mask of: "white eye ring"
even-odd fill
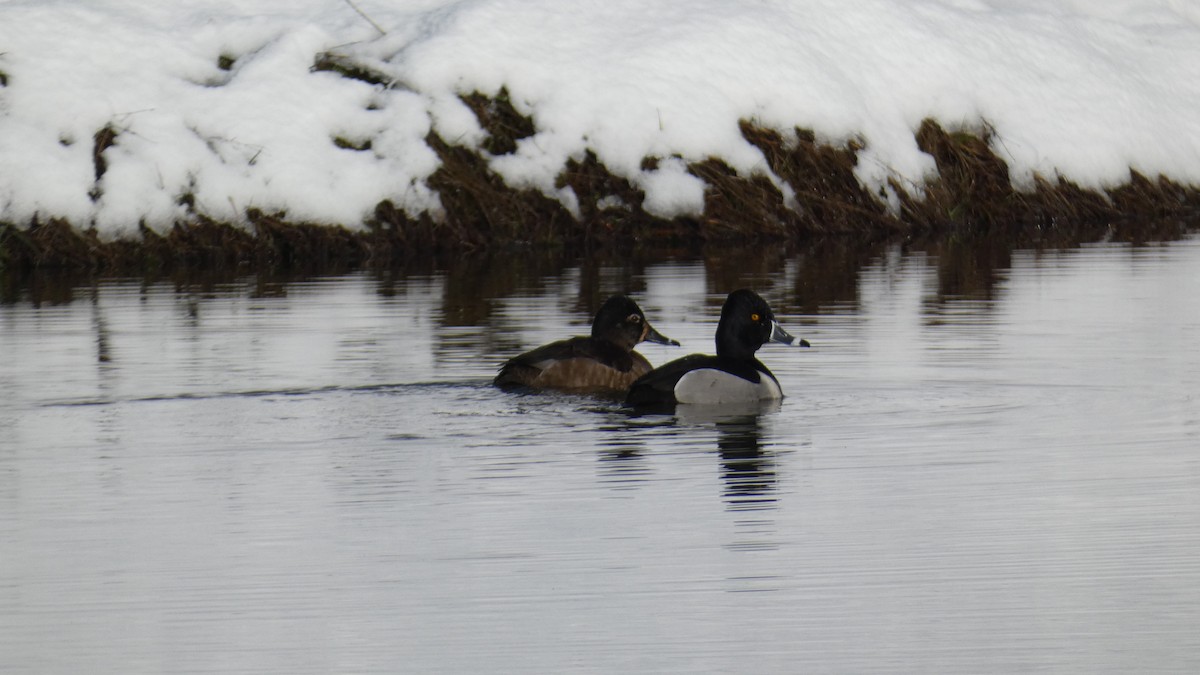
[[[637,324],[641,322],[640,316],[636,314],[632,314],[627,317],[627,321],[634,324]]]

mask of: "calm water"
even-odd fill
[[[285,282],[249,278],[199,283],[111,281],[75,288],[8,288],[0,314],[0,673],[318,672],[322,673],[545,673],[1200,672],[1200,239],[1142,247],[1100,245],[1044,252],[944,247],[922,251],[825,245],[794,253],[746,252],[704,262],[666,258],[617,263],[473,260],[419,273],[363,274]],[[590,312],[609,292],[631,291],[656,326],[684,347],[642,346],[652,363],[710,348],[721,299],[737,286],[753,286],[772,302],[782,323],[814,348],[765,347],[759,356],[776,372],[788,397],[775,408],[637,416],[610,401],[560,395],[510,396],[487,385],[499,362],[525,348],[586,330]]]

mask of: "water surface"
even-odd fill
[[[10,288],[0,312],[0,671],[7,673],[273,672],[296,673],[1196,672],[1200,663],[1200,239],[1145,246],[1103,244],[1049,252],[947,245],[923,250],[829,244],[789,253],[739,252],[703,261],[666,257],[613,262],[480,260],[417,272],[365,273],[302,280],[106,281],[63,289]],[[591,312],[609,292],[632,292],[656,327],[684,347],[642,346],[652,363],[710,348],[723,295],[740,285],[759,289],[790,331],[813,342],[808,351],[768,345],[759,355],[777,374],[788,397],[776,406],[641,416],[603,398],[509,395],[488,386],[499,362],[525,348],[587,330]]]

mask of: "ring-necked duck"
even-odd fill
[[[711,404],[780,399],[783,395],[778,381],[768,368],[755,358],[755,352],[766,342],[790,344],[796,340],[778,324],[769,305],[753,291],[743,289],[732,292],[725,301],[716,333],[717,356],[694,354],[668,363],[639,378],[631,387],[626,402],[636,406],[681,403]],[[800,346],[808,346],[807,341],[801,340]]]
[[[605,302],[594,318],[590,336],[580,336],[547,344],[513,358],[504,363],[494,381],[495,386],[545,388],[579,391],[609,392],[623,394],[637,378],[651,371],[650,363],[633,348],[642,341],[679,346],[678,342],[659,333],[650,325],[640,307],[626,295],[614,295]]]

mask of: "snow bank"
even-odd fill
[[[474,91],[492,95],[506,87],[517,110],[533,118],[537,133],[518,142],[516,153],[490,158],[490,166],[513,187],[533,187],[574,206],[554,183],[565,162],[590,149],[608,169],[646,191],[646,211],[661,217],[700,211],[704,186],[683,164],[717,156],[743,175],[770,174],[761,155],[738,131],[740,118],[785,132],[810,128],[824,142],[862,141],[858,179],[877,190],[891,177],[916,188],[935,168],[913,139],[922,119],[934,118],[947,128],[991,126],[995,154],[1008,162],[1018,188],[1037,175],[1065,177],[1085,187],[1105,188],[1127,181],[1129,169],[1200,185],[1200,6],[1185,0],[1129,0],[1100,3],[1065,0],[813,0],[745,2],[739,0],[587,1],[582,0],[358,1],[358,6],[387,32],[382,35],[343,0],[262,0],[252,3],[205,0],[159,3],[112,0],[67,1],[25,0],[0,6],[0,222],[60,217],[116,235],[140,221],[160,228],[194,210],[219,220],[242,221],[247,208],[286,212],[288,219],[357,225],[385,198],[411,213],[438,212],[441,202],[425,182],[440,164],[423,139],[433,130],[450,143],[477,147],[487,136],[459,96]],[[326,51],[389,77],[381,86],[312,69]],[[117,132],[98,181],[93,137],[105,127]]]

